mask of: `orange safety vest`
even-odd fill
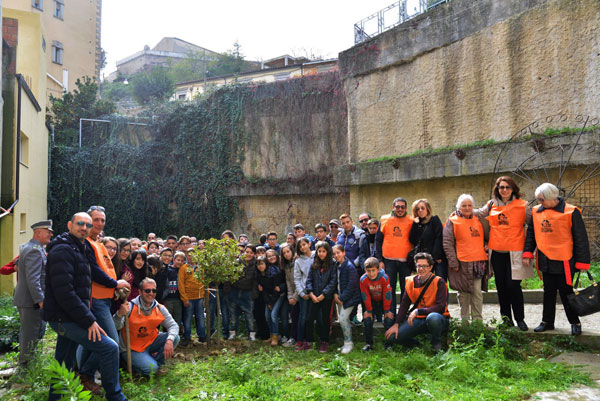
[[[415,308],[426,308],[434,306],[436,301],[438,282],[440,278],[439,276],[434,276],[433,280],[420,302]],[[416,276],[411,276],[405,278],[405,290],[412,303],[414,304],[421,293],[424,287],[415,288],[415,284],[414,281]],[[443,315],[450,318],[447,302],[444,309]],[[417,314],[416,318],[426,318],[426,315],[419,315]]]
[[[565,202],[564,214],[553,209],[548,209],[538,212],[541,205],[535,206],[532,213],[534,226],[535,238],[538,250],[544,253],[548,259],[559,261],[563,261],[565,273],[566,281],[568,285],[572,285],[571,271],[569,262],[573,255],[572,218],[572,214],[577,207]],[[536,265],[539,259],[540,258],[536,258]],[[539,265],[538,270],[539,275]]]
[[[159,308],[160,304],[151,311],[150,315],[147,316],[141,313],[137,304],[133,303],[130,314],[128,318],[129,322],[130,344],[132,350],[138,352],[144,352],[146,348],[152,344],[158,336],[159,332],[158,327],[165,319]],[[125,336],[125,327],[122,331],[124,338]]]
[[[409,235],[413,222],[411,215],[406,214],[404,217],[400,218],[390,215],[385,215],[380,218],[380,230],[384,237],[382,247],[382,257],[390,259],[406,259],[410,251],[413,247],[409,240]]]
[[[498,251],[523,251],[525,240],[525,232],[524,227],[526,216],[527,201],[519,199],[515,199],[507,205],[503,206],[494,205],[490,211],[489,216],[485,218],[490,223],[489,248]]]
[[[457,257],[460,262],[470,262],[486,260],[488,259],[484,247],[484,232],[482,224],[476,216],[469,219],[454,215],[448,219],[452,221],[455,240]]]
[[[106,249],[103,244],[95,241],[88,236],[88,240],[94,250],[95,255],[98,266],[110,277],[116,280],[116,274],[114,267]],[[91,291],[92,298],[100,299],[113,298],[115,289],[106,287],[95,282],[92,282],[92,293]]]

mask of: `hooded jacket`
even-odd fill
[[[87,330],[96,320],[90,309],[92,270],[90,264],[90,257],[95,258],[90,247],[76,238],[67,231],[58,236],[47,246],[48,256],[45,281],[46,285],[43,313],[45,321],[74,322],[82,328]]]

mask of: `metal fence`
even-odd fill
[[[400,0],[354,24],[354,32],[355,44],[360,43],[386,31],[416,16],[426,12],[430,9],[451,0]]]

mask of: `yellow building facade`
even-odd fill
[[[2,93],[4,101],[0,175],[1,179],[1,206],[9,211],[0,210],[0,262],[2,266],[18,254],[19,245],[28,241],[32,236],[31,224],[47,218],[48,150],[48,131],[45,125],[45,115],[47,87],[46,65],[48,48],[47,42],[44,50],[44,24],[40,13],[2,8],[3,36],[3,78]],[[0,293],[11,293],[16,281],[16,275],[0,276]]]
[[[81,0],[75,1],[55,0],[2,0],[2,8],[24,11],[40,15],[45,31],[44,39],[46,50],[45,56],[47,69],[46,74],[48,95],[60,97],[64,91],[73,91],[77,79],[86,76],[98,78],[102,61],[101,50],[101,16],[102,0]]]

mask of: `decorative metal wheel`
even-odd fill
[[[525,195],[531,204],[535,202],[534,189],[544,182],[554,183],[559,189],[562,197],[580,208],[588,233],[592,258],[600,258],[600,122],[598,117],[560,113],[537,120],[517,132],[506,142],[502,144],[494,166],[494,179],[501,174],[511,175],[525,191]],[[493,180],[490,195],[494,184]]]

